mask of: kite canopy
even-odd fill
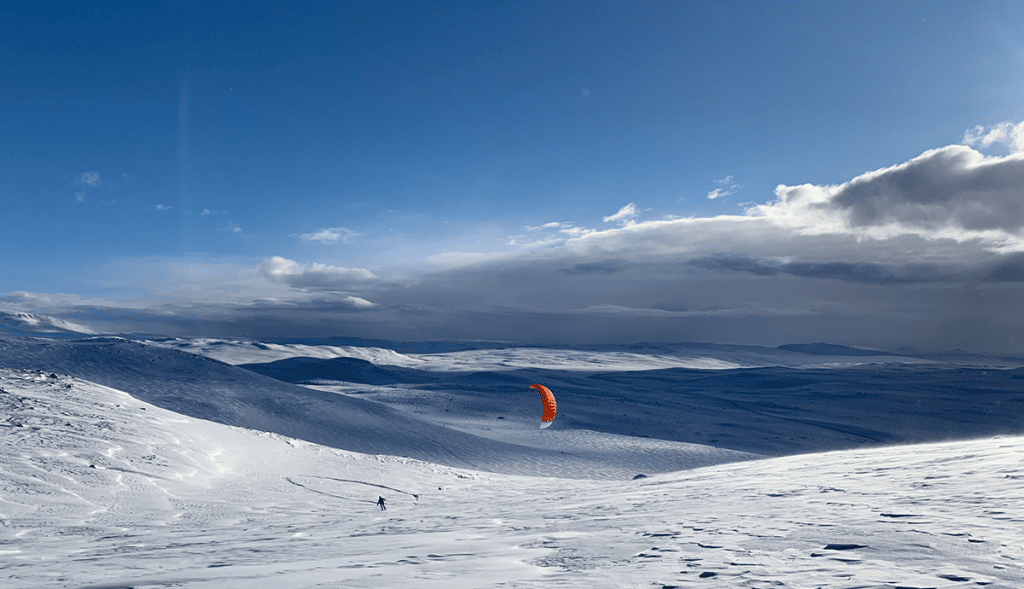
[[[533,384],[529,387],[536,389],[539,393],[541,397],[543,406],[542,422],[539,428],[548,428],[552,423],[556,414],[556,404],[554,396],[548,388],[539,384]]]

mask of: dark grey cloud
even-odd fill
[[[985,278],[993,282],[1024,282],[1024,254],[1015,254],[997,263],[993,264],[985,274]]]
[[[916,264],[895,265],[865,262],[853,262],[779,261],[758,259],[746,256],[730,256],[726,255],[700,258],[692,260],[688,264],[705,269],[748,273],[760,276],[787,275],[798,277],[882,285],[897,284],[920,283],[963,280],[967,278],[963,273],[934,265]]]
[[[689,265],[710,270],[718,270],[739,272],[743,272],[763,276],[775,275],[783,272],[777,265],[770,265],[760,260],[745,256],[714,256],[710,257],[699,258],[689,261]]]
[[[343,336],[409,341],[424,340],[480,339],[539,344],[686,341],[767,345],[820,341],[893,349],[905,345],[927,350],[961,348],[972,351],[1024,352],[1024,313],[1015,312],[1024,293],[1021,281],[1022,261],[984,268],[990,277],[987,284],[961,282],[885,281],[845,268],[794,265],[772,268],[750,257],[738,260],[705,258],[695,265],[686,259],[632,265],[617,273],[569,274],[561,271],[581,261],[564,260],[511,264],[488,264],[422,276],[411,282],[374,283],[359,295],[375,302],[373,307],[355,308],[344,293],[307,293],[303,298],[254,300],[247,303],[168,304],[149,308],[119,308],[96,305],[67,306],[58,316],[100,331],[256,339]]]
[[[796,277],[880,285],[920,284],[939,283],[964,286],[991,283],[1024,283],[1024,253],[997,257],[986,262],[973,265],[897,264],[832,262],[779,261],[760,259],[747,256],[732,256],[726,255],[698,258],[687,262],[692,266],[714,271],[745,273],[761,276],[787,275]]]
[[[577,263],[567,268],[563,268],[559,271],[565,274],[612,274],[622,272],[628,267],[628,263],[623,260],[600,260],[598,261]]]
[[[780,186],[776,191],[777,201],[751,208],[752,213],[772,220],[781,226],[825,233],[860,232],[877,237],[886,237],[904,233],[921,235],[930,239],[981,240],[996,248],[1019,250],[1024,249],[1024,152],[998,157],[986,156],[968,146],[954,145],[929,151],[903,164],[864,174],[839,186]]]
[[[873,174],[867,174],[845,184],[833,195],[828,204],[848,212],[850,221],[855,226],[881,225],[893,222],[927,229],[952,225],[973,231],[997,229],[1017,234],[1024,226],[1024,157],[987,158],[968,146],[950,146],[930,151],[905,164]]]

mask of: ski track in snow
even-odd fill
[[[1024,498],[1024,438],[1016,437],[804,455],[727,464],[625,481],[566,480],[474,472],[398,457],[347,452],[279,436],[184,417],[137,400],[123,392],[64,376],[32,371],[0,370],[0,585],[11,588],[434,587],[786,587],[943,588],[1024,586]],[[387,496],[388,511],[376,510],[376,494]]]

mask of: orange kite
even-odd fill
[[[539,384],[533,384],[529,387],[536,389],[539,393],[541,397],[543,405],[543,410],[542,421],[540,427],[541,429],[549,427],[552,423],[556,414],[556,404],[554,396],[548,388]]]

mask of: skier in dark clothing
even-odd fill
[[[385,503],[385,499],[381,496],[379,496],[377,503],[377,504],[380,508],[380,510],[386,510]]]

